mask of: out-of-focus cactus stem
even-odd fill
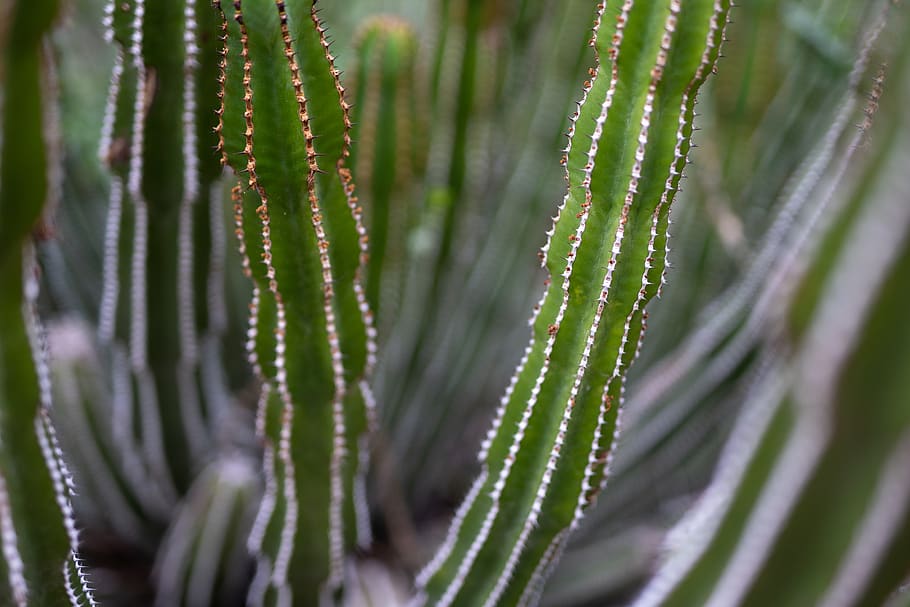
[[[38,276],[33,239],[50,197],[56,193],[51,135],[46,116],[57,102],[46,39],[57,15],[58,3],[48,0],[40,2],[14,2],[3,8],[5,23],[0,32],[0,75],[3,94],[0,129],[0,544],[0,603],[14,606],[95,604],[83,563],[77,553],[79,539],[71,504],[74,487],[60,449],[50,416],[51,391],[45,339],[37,317]]]

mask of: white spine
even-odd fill
[[[105,5],[103,12],[102,25],[104,32],[104,40],[109,44],[113,42],[114,34],[114,13],[116,9],[116,0],[109,0]]]
[[[263,542],[269,521],[274,511],[277,499],[277,482],[275,472],[275,449],[266,441],[263,456],[263,466],[265,485],[259,508],[250,532],[247,544],[250,554],[257,554],[261,552]],[[265,439],[265,427],[268,403],[271,387],[266,383],[262,387],[257,408],[256,425],[256,436],[261,439]]]
[[[538,563],[517,603],[518,607],[526,607],[538,604],[545,583],[553,569],[558,562],[567,544],[569,531],[563,530],[555,536]]]
[[[479,462],[485,462],[489,455],[489,451],[501,428],[506,411],[515,389],[533,351],[536,340],[533,328],[546,300],[549,289],[545,287],[541,296],[534,308],[528,323],[532,328],[530,339],[518,364],[501,399],[492,423],[482,443],[478,456]]]
[[[7,571],[7,580],[17,607],[27,607],[29,591],[24,573],[25,566],[19,551],[18,540],[9,497],[6,486],[5,478],[0,473],[0,540],[2,540],[2,551]]]
[[[39,286],[35,272],[36,265],[34,249],[28,246],[24,255],[23,274],[25,301],[23,307],[23,315],[39,389],[39,407],[34,420],[34,429],[38,444],[49,473],[56,501],[61,513],[63,525],[69,543],[71,556],[74,565],[78,565],[79,561],[75,551],[79,545],[79,537],[75,522],[75,517],[71,503],[71,496],[75,494],[75,483],[65,464],[50,417],[52,390],[50,371],[48,363],[48,346],[46,336],[40,323],[37,312],[37,301]],[[91,605],[96,605],[84,571],[79,571],[79,590]]]
[[[121,179],[115,176],[111,179],[109,204],[105,230],[104,257],[102,275],[102,288],[98,335],[101,343],[110,343],[114,336],[120,287],[119,276],[119,244],[122,215],[123,193],[123,184]]]
[[[71,562],[67,559],[63,564],[61,574],[63,578],[65,590],[70,604],[73,607],[81,607],[81,599],[75,585],[74,585],[71,573]]]
[[[131,291],[130,357],[134,372],[145,368],[147,363],[147,300],[146,267],[148,248],[148,209],[142,193],[142,178],[145,126],[145,115],[147,100],[147,82],[144,60],[142,55],[143,47],[144,0],[136,0],[130,54],[137,73],[137,85],[134,109],[132,139],[127,190],[135,206],[135,214],[131,274],[132,278]]]
[[[122,49],[118,48],[112,72],[107,99],[106,98],[105,109],[99,141],[99,148],[98,152],[100,161],[106,164],[109,158],[113,134],[114,125],[116,118],[116,105],[121,89],[121,83],[124,66],[124,54]],[[107,38],[110,31],[106,31]]]
[[[670,193],[678,190],[678,182],[687,161],[686,155],[682,153],[681,146],[684,140],[684,130],[687,126],[686,115],[689,109],[691,89],[694,83],[702,79],[706,74],[706,70],[710,69],[713,63],[711,56],[715,49],[715,40],[718,30],[722,27],[718,19],[724,9],[721,0],[716,0],[713,7],[714,11],[710,20],[708,33],[700,64],[693,79],[683,94],[680,110],[679,128],[677,134],[677,143],[674,153],[674,159],[661,201],[661,206],[667,203]],[[668,219],[668,227],[665,237],[664,268],[661,274],[658,295],[666,282],[667,270],[670,266],[669,261],[670,246],[669,217]]]
[[[571,182],[569,174],[569,164],[568,160],[572,149],[572,142],[575,136],[577,122],[581,108],[586,102],[593,85],[593,80],[583,90],[581,101],[577,103],[576,110],[570,118],[570,123],[567,135],[567,143],[564,153],[565,177],[566,185],[570,188]],[[551,243],[551,239],[555,232],[556,226],[569,199],[571,193],[569,189],[562,201],[557,208],[557,213],[552,219],[551,228],[546,232],[547,238],[540,251],[541,266],[545,267]],[[604,7],[600,7],[597,12],[592,33],[591,46],[593,46],[600,28],[604,12]],[[615,80],[616,74],[614,70],[610,90],[608,94],[611,100],[615,87]],[[610,107],[608,102],[605,107]],[[591,156],[589,152],[589,161]]]
[[[91,587],[86,569],[77,553],[79,545],[79,533],[76,527],[75,516],[71,503],[71,498],[75,493],[75,486],[71,475],[67,469],[48,413],[47,402],[34,420],[35,431],[41,451],[49,471],[57,503],[62,515],[64,528],[68,537],[70,549],[68,557],[64,563],[63,572],[65,587],[72,606],[81,606],[83,598],[91,607],[97,606]],[[78,582],[78,587],[74,587],[67,572],[71,563]]]
[[[774,365],[765,375],[770,378],[761,384],[756,395],[748,404],[747,412],[738,419],[719,459],[718,467],[711,483],[696,505],[671,530],[665,542],[669,552],[668,557],[631,607],[657,607],[662,604],[700,559],[714,539],[736,490],[740,486],[749,465],[758,449],[775,413],[779,410],[785,387],[780,379],[786,371]]]
[[[288,573],[294,549],[299,510],[296,488],[295,466],[291,452],[291,441],[294,412],[292,403],[282,396],[283,406],[282,422],[278,448],[278,457],[283,467],[282,492],[285,503],[285,512],[280,534],[279,546],[275,559],[274,569],[272,575],[273,584],[280,591],[286,587],[289,591]]]
[[[203,415],[196,375],[199,363],[199,338],[195,319],[194,258],[194,209],[199,199],[199,177],[197,152],[195,81],[197,66],[198,47],[196,41],[196,26],[193,0],[187,0],[184,10],[184,79],[182,121],[183,146],[182,151],[184,168],[183,181],[183,194],[180,207],[178,225],[177,280],[177,309],[180,356],[177,371],[178,389],[182,422],[188,445],[195,460],[203,457],[209,439]]]
[[[535,342],[535,338],[532,332],[530,343],[526,347],[523,355],[502,397],[493,421],[482,443],[478,456],[479,462],[485,462],[489,455],[489,451],[501,427],[507,408],[519,379],[527,364]]]
[[[456,512],[445,539],[432,560],[416,577],[416,584],[418,588],[424,587],[449,556],[454,548],[460,534],[461,527],[468,512],[480,493],[489,475],[485,468],[475,480],[468,493]]]
[[[99,143],[99,158],[102,163],[106,162],[109,154],[116,114],[116,103],[121,87],[124,59],[122,48],[118,48],[109,86]],[[105,5],[102,23],[105,41],[110,45],[114,40],[114,23],[115,1],[112,0]]]
[[[195,83],[198,49],[196,42],[196,28],[193,0],[187,0],[184,10],[184,79],[182,121],[182,131],[183,139],[182,150],[184,171],[183,176],[183,195],[181,203],[178,236],[178,309],[180,337],[181,363],[192,366],[198,361],[199,351],[196,332],[193,275],[194,249],[193,244],[193,210],[199,195],[198,159],[196,152],[197,138],[195,120],[196,105],[195,94]]]
[[[271,443],[266,440],[263,451],[263,469],[265,481],[264,491],[247,542],[249,554],[258,555],[255,574],[248,593],[247,604],[254,607],[264,603],[265,594],[272,578],[273,564],[264,554],[262,550],[265,535],[277,503],[278,485],[275,467],[275,450]],[[265,439],[267,410],[271,388],[270,384],[264,383],[261,389],[256,418],[256,434],[258,438]]]

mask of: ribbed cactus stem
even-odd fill
[[[199,60],[199,46],[196,41],[198,36],[194,0],[186,0],[183,10],[184,23],[183,42],[184,51],[183,66],[184,75],[181,124],[184,187],[178,213],[177,276],[176,275],[178,337],[180,361],[177,373],[177,381],[180,398],[186,405],[181,408],[182,422],[190,438],[188,445],[192,459],[202,459],[205,448],[207,433],[198,387],[194,380],[200,361],[200,342],[196,322],[196,299],[194,269],[196,255],[193,234],[195,227],[195,206],[200,202],[200,183],[197,133],[196,76]]]
[[[217,69],[214,16],[208,3],[201,0],[172,0],[151,4],[141,1],[130,3],[111,3],[106,11],[107,37],[119,45],[102,129],[100,155],[113,172],[104,249],[104,274],[98,330],[114,386],[112,409],[116,443],[131,486],[144,510],[154,518],[163,518],[191,481],[195,463],[206,457],[230,398],[217,364],[220,358],[219,341],[226,325],[223,301],[223,229],[216,183],[220,176],[218,158],[212,149],[215,96],[214,79]]]
[[[599,4],[593,40],[600,61],[586,85],[578,113],[573,118],[565,161],[568,192],[560,206],[541,256],[553,279],[547,281],[546,292],[532,315],[532,338],[481,451],[484,491],[472,492],[463,515],[457,517],[442,551],[418,580],[424,583],[417,601],[441,605],[464,604],[479,596],[483,605],[522,604],[536,596],[545,572],[561,551],[561,546],[604,484],[620,424],[623,379],[640,343],[646,303],[654,294],[665,263],[662,248],[668,216],[688,149],[694,97],[715,62],[729,5],[719,2],[642,4],[627,0],[615,15]]]
[[[366,284],[366,294],[372,310],[383,317],[382,324],[387,332],[396,318],[404,289],[409,231],[413,227],[417,192],[414,183],[422,168],[421,118],[418,114],[418,99],[421,93],[416,90],[416,65],[417,43],[416,35],[407,23],[391,17],[377,17],[363,25],[357,36],[358,61],[352,118],[355,125],[352,134],[358,145],[352,157],[352,166],[360,191],[370,235],[370,253]]]
[[[345,160],[349,153],[351,120],[324,31],[310,2],[233,2],[232,11],[219,2],[224,40],[219,80],[221,84],[218,132],[222,157],[246,182],[234,190],[236,228],[247,274],[254,280],[248,343],[251,361],[265,380],[256,427],[265,444],[266,489],[249,544],[260,556],[250,600],[255,604],[316,604],[337,595],[343,585],[345,557],[368,527],[361,489],[367,430],[372,402],[363,382],[375,360],[375,336],[372,317],[361,282],[367,262],[366,233]]]
[[[244,154],[247,160],[248,187],[260,198],[260,204],[256,210],[260,224],[262,255],[269,290],[274,298],[276,312],[275,337],[275,375],[278,393],[282,404],[282,425],[278,445],[278,456],[284,468],[284,518],[281,531],[281,538],[276,557],[273,578],[279,593],[286,592],[291,596],[287,580],[287,573],[293,548],[294,534],[297,525],[298,505],[294,480],[294,466],[290,454],[290,429],[293,423],[294,409],[288,385],[284,354],[286,350],[287,318],[286,310],[278,284],[278,277],[272,261],[271,231],[268,199],[259,182],[253,150],[253,122],[252,64],[250,59],[247,33],[239,2],[235,2],[235,18],[239,25],[241,38],[241,56],[243,63],[243,93],[245,128],[245,141]],[[332,294],[326,293],[326,299],[330,300]]]
[[[849,127],[858,106],[856,95],[846,95],[836,106],[830,125],[785,189],[780,208],[762,240],[748,269],[740,280],[731,287],[706,310],[705,320],[687,339],[649,372],[636,393],[633,425],[646,418],[658,403],[673,393],[673,406],[654,418],[653,429],[637,433],[636,441],[629,443],[625,461],[634,461],[651,450],[688,417],[688,411],[703,399],[710,387],[729,375],[751,354],[764,335],[770,318],[777,314],[782,283],[798,273],[796,269],[810,258],[806,248],[812,246],[814,235],[824,232],[835,213],[831,208],[840,178],[850,165],[861,140],[858,136],[838,160],[837,178],[826,178],[826,173],[838,152],[838,143]],[[867,68],[872,46],[886,21],[880,14],[864,31],[854,66],[843,78],[848,90],[857,87]]]
[[[162,607],[178,605],[242,604],[238,600],[248,583],[249,561],[244,535],[248,530],[255,511],[258,480],[255,462],[239,455],[231,455],[215,461],[200,474],[177,515],[158,557],[156,572],[159,588],[155,604]]]
[[[35,3],[14,2],[3,10],[8,22],[0,36],[0,76],[4,93],[0,130],[0,297],[0,549],[0,602],[18,607],[43,604],[96,605],[84,567],[77,553],[79,538],[70,501],[75,487],[60,450],[50,417],[51,391],[46,342],[37,314],[38,274],[33,238],[42,232],[40,223],[56,192],[53,141],[48,115],[56,103],[54,78],[46,38],[58,12],[57,2],[46,1]]]
[[[112,468],[109,462],[118,460],[118,454],[111,441],[111,420],[108,413],[108,394],[104,389],[103,374],[96,358],[90,329],[76,321],[57,322],[49,328],[48,337],[54,393],[53,421],[61,430],[60,441],[76,481],[79,497],[76,501],[80,519],[85,527],[107,524],[129,541],[139,545],[149,545],[148,530],[141,512],[129,500],[129,492],[122,488],[132,486],[124,472],[140,466],[136,461],[122,463],[122,469]],[[105,474],[98,474],[98,470],[110,470]]]

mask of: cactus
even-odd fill
[[[52,115],[53,69],[45,40],[58,10],[57,3],[48,1],[34,4],[14,3],[4,9],[4,17],[9,19],[0,38],[4,92],[0,157],[0,264],[0,323],[0,481],[0,538],[2,542],[0,601],[19,607],[36,604],[95,604],[83,564],[77,553],[79,538],[71,506],[72,480],[62,455],[50,417],[50,389],[44,337],[36,314],[38,282],[33,237],[49,229],[43,216],[59,185],[53,182],[54,135]]]
[[[903,604],[908,540],[906,332],[901,321],[908,266],[906,189],[907,123],[898,103],[907,86],[907,9],[881,0],[869,11],[819,0],[785,7],[782,30],[772,9],[747,5],[734,25],[727,0],[390,2],[399,14],[361,19],[363,2],[320,4],[310,0],[133,0],[108,4],[103,22],[115,63],[100,131],[100,172],[80,149],[77,62],[59,37],[63,120],[54,116],[52,47],[42,41],[56,4],[13,5],[4,29],[0,249],[3,306],[0,471],[1,601],[18,605],[573,605]],[[519,243],[538,236],[549,222],[537,269]],[[757,49],[779,34],[788,65]],[[679,269],[669,266],[671,208],[675,219]],[[531,305],[530,329],[510,321]],[[64,154],[48,142],[60,128]]]
[[[673,553],[635,604],[762,604],[772,598],[778,604],[882,604],[906,573],[884,559],[901,551],[897,546],[907,538],[908,485],[896,475],[908,462],[905,398],[897,387],[906,364],[906,337],[894,332],[878,333],[891,325],[905,290],[897,276],[906,271],[908,217],[904,200],[906,188],[891,162],[878,163],[855,182],[845,178],[849,164],[868,137],[873,121],[889,115],[896,130],[884,136],[880,153],[892,158],[906,157],[907,131],[888,103],[879,108],[885,86],[907,90],[906,61],[895,53],[887,62],[895,68],[897,82],[886,83],[883,67],[874,73],[862,116],[852,90],[847,91],[833,133],[855,120],[860,128],[841,137],[842,155],[826,169],[826,181],[818,188],[829,228],[822,240],[803,244],[804,258],[777,274],[776,287],[768,296],[791,303],[776,318],[774,335],[763,344],[762,364],[708,491],[678,528]],[[813,543],[823,537],[831,543],[808,564],[801,559],[802,577],[783,589],[769,582],[778,570],[795,565],[793,542]],[[888,19],[884,11],[874,14],[849,80],[853,90],[867,69],[870,47]],[[815,505],[834,484],[851,497],[817,511]],[[889,352],[879,359],[867,349],[873,342]],[[872,385],[875,407],[865,407]]]
[[[416,222],[415,185],[423,174],[425,162],[421,101],[417,91],[416,70],[418,43],[414,32],[406,22],[381,17],[364,25],[359,33],[356,87],[351,96],[353,103],[351,139],[358,144],[352,151],[351,165],[359,187],[359,197],[364,207],[366,227],[370,235],[370,252],[365,286],[367,299],[380,324],[379,313],[392,318],[382,324],[390,327],[398,313],[405,285],[409,238]]]
[[[196,605],[242,605],[247,585],[248,556],[246,545],[246,536],[251,526],[258,498],[255,462],[241,457],[217,459],[200,474],[181,508],[158,555],[156,566],[157,592],[154,604],[163,606],[179,604]],[[206,557],[220,556],[219,562]]]
[[[115,409],[113,415],[118,447],[125,451],[141,445],[141,453],[131,454],[151,479],[140,502],[158,505],[159,516],[168,511],[189,485],[192,472],[212,442],[212,436],[230,404],[220,369],[218,336],[224,329],[224,313],[218,297],[220,265],[220,192],[214,183],[221,173],[214,150],[214,86],[210,84],[216,74],[213,43],[201,48],[196,28],[215,23],[205,2],[175,2],[146,4],[140,1],[107,6],[108,34],[119,45],[99,152],[114,173],[106,228],[104,279],[100,305],[98,335],[108,354]],[[132,437],[133,418],[141,418],[141,437]]]
[[[782,458],[782,444],[770,447],[772,414],[792,416],[804,408],[795,402],[801,379],[812,375],[805,367],[793,374],[787,368],[820,363],[820,352],[803,353],[803,335],[809,325],[817,325],[816,331],[829,332],[816,322],[818,289],[826,282],[822,268],[846,253],[845,226],[858,221],[860,211],[874,217],[878,197],[901,191],[900,180],[878,165],[866,165],[862,157],[873,141],[880,152],[900,157],[900,143],[871,128],[874,121],[892,125],[900,122],[886,107],[878,110],[885,70],[905,79],[905,64],[895,64],[900,46],[886,45],[887,70],[875,68],[870,50],[892,33],[882,30],[885,18],[880,9],[851,22],[857,60],[836,76],[838,94],[829,101],[831,120],[816,137],[815,152],[794,174],[779,203],[779,210],[745,275],[711,306],[705,323],[639,379],[641,388],[629,404],[634,412],[626,436],[631,448],[621,453],[615,470],[621,482],[608,494],[606,507],[595,514],[589,531],[605,525],[600,541],[591,541],[585,550],[606,549],[610,517],[653,500],[653,492],[639,478],[658,478],[705,451],[712,427],[703,420],[734,405],[742,407],[708,491],[668,538],[663,566],[634,605],[731,603],[756,605],[769,600],[786,604],[878,604],[897,582],[889,580],[883,586],[855,587],[849,601],[842,593],[850,572],[845,568],[836,573],[829,568],[841,557],[845,567],[848,542],[807,553],[820,563],[804,581],[769,588],[765,576],[752,587],[743,569],[737,569],[737,583],[726,582],[725,594],[711,594],[721,577],[715,576],[732,557],[741,540],[747,514],[753,521],[770,514],[768,494],[760,507],[756,495],[773,490],[754,475],[774,457],[779,475],[799,469]],[[777,538],[777,551],[756,559],[755,543],[750,545],[756,569],[776,571],[788,560],[780,551],[785,544],[795,551],[792,534],[820,533],[807,519],[792,521],[786,539]],[[855,452],[856,442],[875,441],[884,434],[849,435],[839,431],[828,439],[831,450]],[[851,403],[849,398],[828,401],[832,422],[841,428]],[[818,485],[806,485],[807,491],[794,499],[806,513],[806,504],[818,498]],[[882,376],[860,380],[869,388],[888,379],[887,364],[881,364]],[[877,411],[885,411],[885,396],[872,390],[869,399]],[[837,523],[859,535],[858,517]],[[889,255],[899,255],[900,236],[890,240]],[[557,580],[562,598],[572,593],[565,580]],[[859,477],[842,474],[837,483],[857,482]],[[877,180],[891,184],[882,190],[869,185]],[[844,530],[828,527],[823,533],[833,537]],[[862,328],[847,352],[861,344]],[[901,534],[900,523],[893,521],[890,533]],[[783,307],[800,326],[785,321]],[[805,437],[801,431],[789,434],[793,442]],[[886,469],[881,461],[872,465],[881,474]],[[868,168],[852,174],[854,162]],[[687,463],[688,471],[700,471],[698,464]],[[821,466],[813,483],[822,483]],[[850,279],[839,278],[859,285],[859,276]],[[886,296],[883,289],[869,301]],[[886,284],[899,284],[893,274]],[[801,535],[803,545],[814,545]],[[870,495],[858,489],[852,495]]]
[[[701,416],[710,415],[708,408],[724,401],[724,382],[740,368],[752,369],[759,358],[756,354],[762,343],[763,335],[776,313],[772,285],[778,284],[785,273],[783,268],[792,268],[803,261],[795,252],[783,257],[781,250],[804,251],[814,232],[822,231],[831,196],[824,176],[833,164],[842,161],[840,141],[851,125],[851,109],[855,110],[854,95],[868,57],[864,51],[860,63],[852,69],[834,69],[833,88],[837,93],[817,113],[827,116],[829,126],[810,141],[815,150],[800,167],[794,167],[786,183],[781,185],[776,208],[740,279],[715,300],[706,305],[702,321],[678,345],[652,364],[633,392],[628,431],[637,437],[617,463],[620,471],[647,465],[644,458],[663,459],[667,465],[685,457],[686,441],[672,439],[685,437],[684,426],[693,420],[693,409],[701,406]],[[850,26],[861,47],[868,44],[863,20],[855,20]],[[813,58],[799,66],[803,72],[818,71],[818,60]],[[799,93],[794,103],[804,103],[813,94],[811,90]],[[758,177],[771,183],[778,180],[769,169]],[[792,133],[786,130],[778,134],[778,142],[771,144],[772,149]],[[623,492],[614,486],[613,497]],[[696,431],[702,436],[706,425]]]
[[[714,4],[643,8],[626,3],[615,19],[604,20],[605,5],[599,9],[594,41],[602,63],[593,71],[572,126],[566,156],[568,191],[540,255],[552,278],[532,318],[533,336],[480,453],[482,467],[473,501],[466,502],[437,557],[418,579],[432,602],[442,605],[473,602],[479,596],[486,605],[527,602],[537,589],[540,578],[606,480],[620,422],[623,370],[631,364],[643,331],[644,309],[663,278],[667,218],[687,155],[695,94],[714,64],[728,8]],[[651,41],[623,54],[625,37]],[[532,446],[526,446],[525,435],[536,437]],[[596,302],[589,310],[583,302]]]
[[[363,283],[366,261],[366,235],[346,160],[350,145],[348,106],[315,8],[280,2],[235,2],[232,10],[220,6],[223,36],[219,141],[223,161],[245,178],[234,190],[238,238],[247,257],[243,264],[254,281],[249,352],[251,361],[265,380],[259,406],[258,435],[266,442],[266,491],[249,544],[254,553],[260,553],[256,587],[270,604],[317,604],[339,594],[343,580],[345,554],[358,544],[370,543],[362,490],[361,451],[365,452],[372,400],[366,380],[375,355],[374,329]]]

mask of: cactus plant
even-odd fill
[[[53,75],[45,39],[59,8],[54,1],[30,6],[17,2],[5,8],[6,24],[0,42],[4,91],[0,156],[0,270],[2,298],[0,389],[0,531],[2,542],[0,600],[9,605],[48,604],[94,600],[86,582],[83,563],[77,554],[79,540],[70,500],[74,490],[51,420],[49,374],[43,333],[36,316],[37,271],[32,233],[49,230],[42,217],[57,191],[53,166],[55,139],[53,128]]]
[[[102,21],[115,62],[100,127],[100,164],[81,151],[93,138],[76,131],[88,99],[70,37],[46,38],[57,4],[12,4],[0,40],[4,50],[0,265],[3,287],[0,513],[2,600],[18,605],[583,605],[901,604],[910,559],[906,375],[908,339],[901,320],[907,288],[907,124],[899,103],[907,85],[907,9],[898,3],[779,2],[784,29],[772,9],[746,5],[734,25],[728,0],[386,2],[397,14],[360,19],[363,4],[284,0],[131,0],[107,4]],[[671,212],[678,219],[679,269],[669,267]],[[61,32],[94,14],[95,0],[81,0]],[[525,245],[548,225],[537,268]],[[758,48],[778,34],[787,64]],[[60,63],[61,119],[54,114],[54,58]],[[512,320],[531,304],[530,331]],[[68,154],[54,153],[55,128]]]

